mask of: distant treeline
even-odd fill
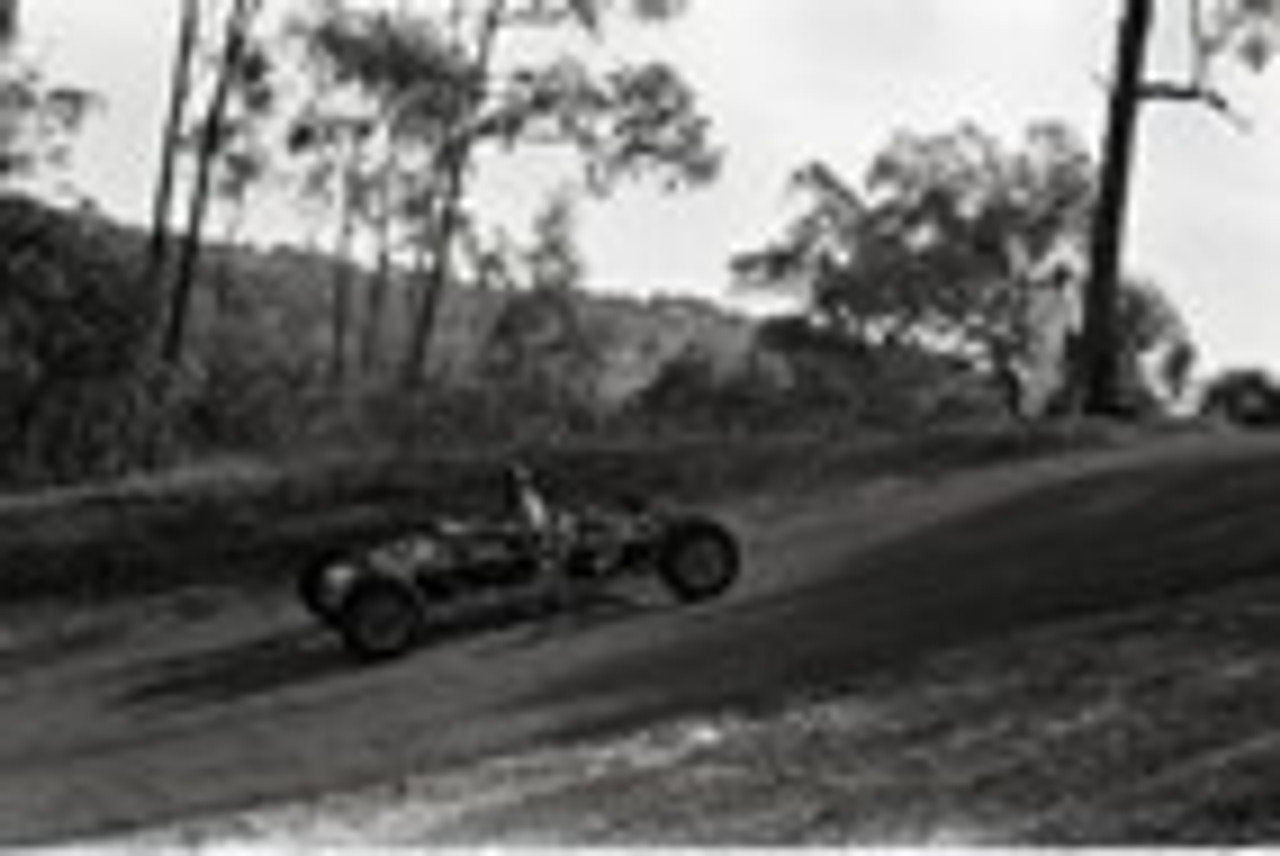
[[[9,484],[68,480],[127,471],[140,465],[220,452],[295,449],[300,445],[414,440],[503,439],[518,433],[600,430],[607,423],[734,417],[716,406],[699,415],[689,399],[759,370],[755,327],[745,319],[698,301],[590,296],[579,291],[460,288],[447,296],[429,365],[430,383],[418,394],[397,389],[393,367],[367,348],[341,378],[332,374],[331,285],[342,272],[324,257],[285,249],[272,252],[212,250],[200,283],[190,355],[179,372],[163,371],[153,354],[164,297],[143,286],[144,235],[91,214],[65,213],[17,196],[0,200],[0,471]],[[387,353],[395,352],[403,335],[395,303],[410,300],[413,290],[391,281],[378,345]],[[356,272],[353,305],[366,307],[381,285],[370,272]]]

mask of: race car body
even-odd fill
[[[524,513],[499,522],[440,520],[373,545],[334,555],[307,568],[299,579],[300,596],[310,611],[337,633],[347,648],[361,658],[383,658],[407,652],[427,638],[432,628],[462,612],[510,603],[555,600],[565,593],[596,589],[619,577],[653,575],[681,601],[700,601],[720,595],[736,581],[741,569],[740,544],[727,526],[706,515],[641,507],[563,511],[536,497],[545,512],[533,525]],[[534,490],[529,483],[519,489]]]

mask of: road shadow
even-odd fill
[[[343,648],[337,636],[312,621],[247,638],[215,649],[172,656],[154,662],[118,696],[115,703],[134,712],[160,713],[214,706],[225,706],[295,687],[335,680],[380,665],[361,662]],[[447,620],[433,627],[430,638],[408,658],[430,657],[432,653],[457,652],[464,643],[483,643],[479,654],[490,657],[585,634],[648,614],[657,606],[633,594],[596,593],[566,611],[546,604],[515,604]]]
[[[117,697],[117,704],[135,711],[155,712],[230,704],[290,687],[321,682],[350,672],[353,664],[332,638],[318,627],[300,625],[258,635],[216,649],[173,656],[159,660]]]
[[[74,658],[96,652],[108,646],[117,644],[128,636],[130,630],[121,622],[110,622],[44,634],[38,638],[18,644],[0,651],[0,679],[9,680],[51,670]]]
[[[587,634],[644,618],[661,610],[661,606],[643,593],[609,591],[605,592],[593,592],[567,608],[545,605],[531,607],[518,618],[511,622],[511,626],[519,625],[522,632],[508,635],[503,639],[499,649],[523,650]]]

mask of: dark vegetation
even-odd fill
[[[935,478],[957,470],[1112,443],[1123,438],[1113,427],[1082,425],[1034,430],[941,431],[908,437],[887,433],[842,442],[820,441],[808,436],[760,438],[574,442],[571,446],[508,447],[500,452],[333,457],[278,465],[216,465],[104,486],[52,491],[0,502],[0,595],[11,601],[52,600],[85,604],[187,586],[228,585],[250,588],[286,585],[303,563],[439,514],[492,516],[502,506],[496,459],[516,455],[533,464],[558,499],[569,503],[623,501],[638,495],[665,502],[732,505],[747,496],[779,496],[887,478]]]
[[[1,417],[0,477],[11,490],[98,480],[225,456],[258,457],[349,452],[373,454],[469,451],[522,443],[555,442],[813,432],[829,436],[1005,419],[1008,411],[983,374],[961,359],[916,347],[868,349],[801,316],[756,323],[699,301],[593,296],[579,289],[548,284],[523,287],[483,284],[451,291],[440,303],[441,330],[430,356],[429,385],[406,391],[387,365],[337,382],[331,374],[329,293],[315,284],[330,281],[342,263],[294,250],[257,251],[208,247],[186,357],[178,368],[167,366],[153,355],[164,299],[142,274],[145,236],[96,216],[61,212],[17,196],[0,201],[0,259],[5,283],[0,372],[5,394]],[[404,280],[379,281],[377,272],[347,272],[349,293],[360,303],[381,287],[387,305],[412,305],[414,291]],[[389,312],[382,339],[393,347],[410,334],[394,321],[406,312]]]
[[[285,451],[484,445],[571,432],[588,433],[623,420],[622,410],[635,391],[647,387],[671,358],[696,352],[716,373],[729,374],[745,359],[753,334],[747,322],[707,305],[674,299],[645,302],[561,293],[479,288],[451,295],[441,310],[448,327],[433,353],[433,384],[415,394],[403,391],[385,373],[338,385],[328,376],[327,295],[314,284],[334,275],[335,262],[294,251],[256,252],[210,248],[188,355],[180,369],[168,369],[151,356],[161,296],[142,287],[143,236],[102,219],[62,213],[21,198],[0,199],[0,261],[4,283],[0,329],[1,432],[0,475],[11,489],[122,475],[140,469],[226,454],[270,455]],[[368,275],[353,280],[353,293],[364,296],[373,285]],[[395,289],[387,299],[400,303],[411,298],[406,289]]]
[[[1206,416],[1232,424],[1254,428],[1280,428],[1280,384],[1270,372],[1260,369],[1234,369],[1223,372],[1208,383],[1201,399],[1201,412]]]

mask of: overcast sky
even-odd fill
[[[584,237],[594,278],[610,287],[662,288],[715,296],[728,291],[725,261],[732,251],[757,246],[781,221],[788,171],[807,160],[823,157],[855,176],[896,128],[938,132],[970,119],[1011,139],[1031,121],[1058,117],[1075,123],[1095,142],[1101,130],[1103,95],[1100,80],[1109,63],[1117,0],[691,0],[689,13],[675,25],[626,39],[629,50],[660,53],[677,61],[702,94],[729,152],[725,173],[714,189],[669,198],[636,190],[584,211]],[[1229,90],[1253,125],[1249,133],[1238,132],[1206,110],[1158,106],[1144,123],[1129,265],[1156,278],[1185,309],[1211,363],[1265,362],[1280,368],[1280,156],[1280,68],[1267,75],[1229,80]],[[63,74],[105,93],[110,107],[87,135],[79,157],[78,180],[111,211],[139,219],[149,198],[177,0],[25,0],[26,31],[32,48]],[[1181,68],[1182,0],[1162,0],[1165,16],[1154,64],[1175,74]]]

